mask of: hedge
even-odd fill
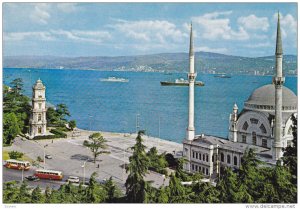
[[[50,133],[52,133],[55,135],[48,135],[40,136],[36,136],[32,139],[34,140],[49,139],[62,138],[66,138],[67,136],[67,134],[62,131],[55,129],[51,130],[50,129]]]

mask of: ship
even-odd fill
[[[226,74],[217,74],[215,75],[214,76],[214,77],[223,78],[231,78],[231,76]]]
[[[103,82],[129,82],[129,80],[124,78],[110,77],[106,78],[101,78],[100,81]]]
[[[189,81],[182,78],[178,78],[180,79],[175,79],[174,83],[173,81],[162,81],[160,82],[162,86],[189,86]],[[195,86],[204,86],[204,83],[200,81],[196,81],[195,84]]]

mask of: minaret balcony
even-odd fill
[[[195,81],[197,74],[195,73],[189,73],[188,76],[188,80],[192,82]]]
[[[276,85],[283,85],[285,81],[285,78],[283,77],[273,77],[273,83]]]
[[[46,101],[46,98],[33,98],[33,101],[37,102],[41,102]]]
[[[32,112],[37,113],[39,113],[46,112],[46,108],[42,108],[44,109],[32,109]]]

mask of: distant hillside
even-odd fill
[[[4,57],[4,67],[9,68],[35,68],[58,69],[85,69],[108,70],[131,71],[166,71],[187,72],[188,68],[188,53],[164,53],[162,54],[145,55],[135,56],[129,56],[107,57],[102,56],[88,57],[66,57],[44,56],[8,56]],[[216,53],[202,52],[197,52],[195,56],[195,61],[196,71],[199,73],[217,73],[240,74],[262,74],[266,75],[273,74],[273,70],[275,63],[274,56],[260,57],[254,58],[235,56],[225,55]],[[283,68],[286,74],[294,75],[297,74],[297,56],[293,55],[284,55]]]

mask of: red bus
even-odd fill
[[[6,159],[4,166],[7,168],[22,170],[29,170],[30,166],[30,163],[27,161],[20,161],[13,159],[8,159],[7,161]]]
[[[62,180],[63,176],[62,172],[60,171],[49,170],[39,169],[41,170],[36,170],[35,174],[34,175],[41,179],[58,180]]]

